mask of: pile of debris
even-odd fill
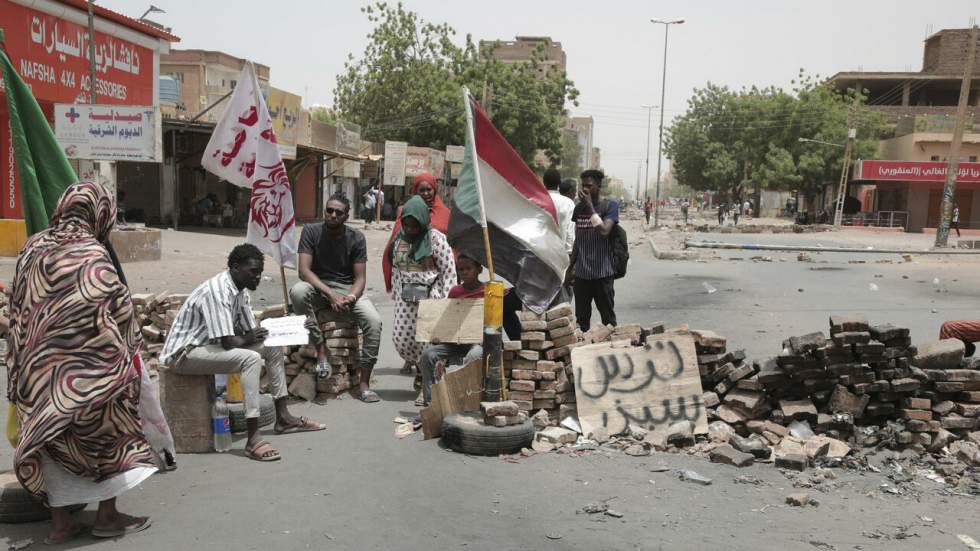
[[[727,351],[727,340],[709,331],[694,331],[704,394],[702,399],[709,410],[709,438],[712,442],[731,444],[735,451],[769,457],[759,446],[773,447],[777,466],[801,470],[818,457],[843,458],[852,447],[911,446],[921,451],[939,451],[955,440],[969,438],[980,422],[980,361],[963,361],[963,344],[955,340],[942,341],[919,350],[912,346],[908,329],[887,325],[871,326],[863,316],[831,316],[829,339],[821,332],[787,338],[779,355],[760,362],[748,362],[742,350]],[[980,454],[973,454],[971,445],[959,446],[968,463],[980,465]]]
[[[520,341],[508,341],[504,343],[503,357],[504,381],[508,391],[508,399],[514,401],[521,412],[536,412],[534,416],[538,424],[556,426],[569,417],[577,417],[573,367],[571,359],[572,350],[581,345],[612,341],[628,340],[634,345],[640,345],[649,334],[664,332],[664,325],[660,323],[647,327],[636,324],[613,326],[597,325],[584,334],[578,327],[571,304],[563,302],[540,315],[530,311],[519,312],[522,330]]]

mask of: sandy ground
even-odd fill
[[[544,454],[509,462],[500,459],[458,455],[416,435],[403,440],[394,439],[392,417],[417,413],[410,378],[397,374],[400,362],[390,343],[391,301],[382,294],[378,260],[386,233],[369,229],[369,291],[387,324],[375,384],[384,402],[368,406],[346,396],[322,406],[295,403],[293,411],[329,424],[325,433],[267,437],[285,456],[281,462],[263,465],[243,458],[240,438],[228,454],[180,455],[178,471],[154,477],[119,499],[122,510],[154,517],[154,527],[141,534],[116,541],[99,541],[86,537],[65,548],[168,550],[175,549],[627,549],[840,550],[863,549],[967,549],[957,534],[979,538],[977,500],[919,476],[905,482],[882,454],[873,459],[882,472],[835,469],[836,479],[820,483],[812,480],[813,472],[793,477],[762,463],[742,470],[714,464],[702,458],[660,453],[641,459],[604,451],[576,455]],[[724,254],[723,259],[707,262],[654,260],[638,222],[628,222],[633,250],[629,276],[616,284],[620,322],[667,322],[711,329],[728,336],[731,348],[743,347],[753,359],[776,353],[783,337],[826,328],[831,313],[864,312],[871,320],[909,326],[917,343],[933,338],[943,319],[976,317],[980,271],[972,261],[933,261],[881,264],[849,264],[850,256],[823,254],[812,263],[797,262],[793,254],[772,254],[773,262],[751,261],[752,254]],[[134,292],[168,290],[184,293],[223,267],[227,252],[242,237],[211,232],[164,231],[164,261],[125,265]],[[0,545],[31,537],[39,547],[48,523],[0,526]],[[270,261],[268,276],[253,299],[256,306],[280,302],[278,271]],[[622,519],[576,513],[587,504],[606,500]],[[799,509],[783,503],[788,493],[806,491],[821,504]],[[690,469],[714,479],[711,486],[701,486],[679,480],[676,469]],[[0,280],[10,280],[13,260],[0,258]],[[0,465],[10,465],[11,449],[0,442]],[[92,505],[80,517],[91,521]],[[708,294],[705,283],[718,290]]]

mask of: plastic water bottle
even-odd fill
[[[212,410],[212,417],[214,448],[216,452],[225,452],[230,450],[232,442],[228,409],[227,405],[223,399],[219,397],[215,399]]]

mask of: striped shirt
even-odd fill
[[[257,323],[251,310],[249,294],[246,289],[239,290],[235,285],[228,271],[224,271],[198,286],[190,295],[180,309],[170,330],[160,357],[161,363],[168,365],[179,360],[183,352],[191,348],[218,341],[222,337],[240,335],[256,327]]]
[[[592,214],[580,202],[574,212],[575,229],[575,277],[585,280],[596,280],[615,276],[615,272],[612,260],[612,249],[609,237],[601,235],[598,228],[593,226],[591,220]],[[608,200],[596,205],[596,211],[604,221],[609,220],[619,223],[619,203],[613,200]],[[605,205],[605,212],[601,210]]]

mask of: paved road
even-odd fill
[[[396,374],[400,363],[391,346],[388,322],[376,385],[384,401],[370,406],[345,396],[324,406],[296,404],[292,411],[329,424],[325,433],[268,437],[284,453],[284,460],[270,465],[247,461],[241,454],[241,440],[229,454],[181,455],[177,472],[155,476],[119,501],[123,510],[153,516],[155,525],[145,533],[115,542],[80,541],[94,549],[495,549],[883,549],[960,549],[955,533],[980,538],[974,498],[936,495],[937,485],[921,478],[922,498],[896,496],[881,491],[884,476],[841,471],[833,492],[811,490],[821,506],[802,510],[783,505],[786,494],[796,491],[788,478],[767,464],[737,470],[693,457],[664,454],[641,458],[595,453],[579,457],[553,454],[537,455],[514,464],[495,458],[466,457],[442,449],[436,442],[393,438],[393,416],[416,414],[410,378]],[[663,321],[716,330],[757,358],[777,351],[783,337],[826,328],[830,313],[865,311],[872,321],[909,325],[917,342],[936,334],[941,319],[976,315],[980,271],[970,264],[896,264],[798,263],[792,254],[786,262],[721,261],[671,262],[654,260],[637,227],[630,232],[635,243],[629,276],[616,285],[621,322]],[[166,262],[128,265],[129,278],[154,289],[186,290],[221,267],[224,253],[238,238],[170,231],[165,237]],[[39,546],[47,525],[0,526],[0,544],[31,537]],[[651,473],[653,465],[695,470],[716,480],[709,488],[679,481],[673,473]],[[622,519],[576,514],[585,504],[605,500],[624,515]],[[391,320],[391,302],[376,292],[381,287],[377,269],[372,269],[370,282],[384,319]],[[266,281],[257,293],[256,303],[277,301],[277,281]],[[902,526],[919,537],[885,540],[862,535],[876,530],[892,538]],[[369,244],[376,253],[383,239],[382,232],[370,232]],[[735,484],[738,474],[758,477],[759,485]],[[10,448],[0,443],[0,464],[10,464]],[[0,261],[0,278],[9,278],[10,265]],[[931,282],[934,276],[943,280],[939,293]],[[718,290],[707,294],[704,281]]]

